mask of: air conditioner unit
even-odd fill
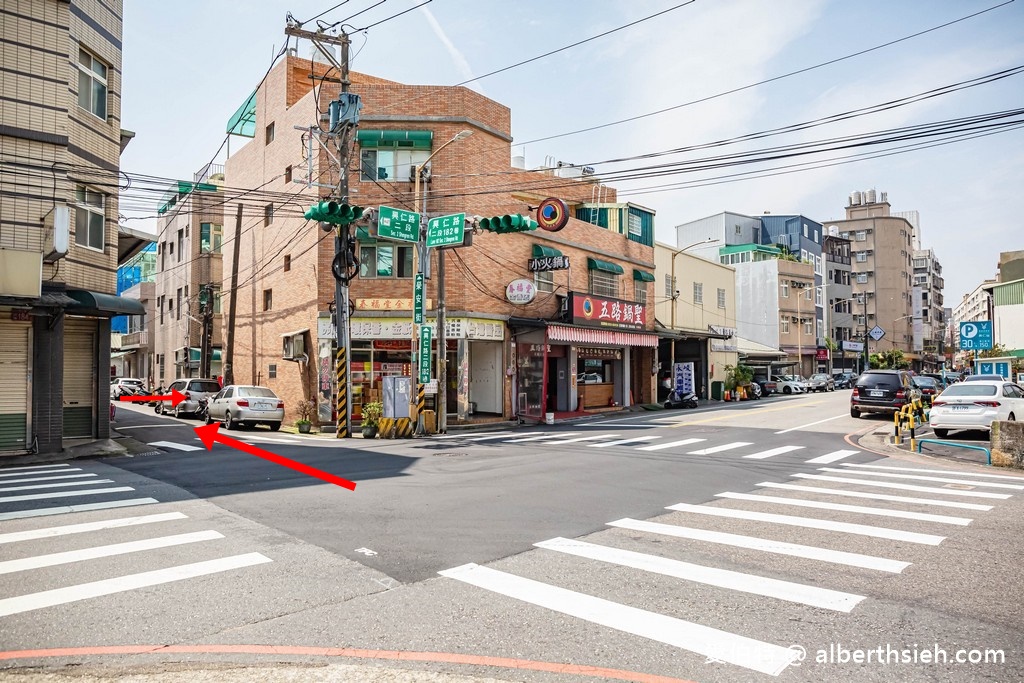
[[[308,357],[305,350],[304,336],[303,332],[296,333],[282,336],[283,347],[282,356],[283,360],[291,360],[295,361],[302,360],[306,360]]]
[[[69,245],[70,211],[69,207],[65,205],[57,205],[43,218],[44,228],[43,261],[50,263],[55,262],[63,258],[67,255]]]
[[[431,169],[431,164],[428,163],[422,167],[421,178],[421,182],[430,182],[432,178]],[[414,165],[410,165],[410,171],[409,182],[415,182],[417,172],[420,172],[420,166]]]

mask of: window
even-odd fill
[[[264,226],[269,226],[273,222],[274,212],[274,207],[272,203],[266,205],[264,209]]]
[[[665,297],[670,298],[674,298],[674,286],[673,277],[670,275],[664,275],[665,291]]]
[[[271,122],[270,124],[266,126],[265,133],[265,144],[270,144],[274,140],[275,136],[275,123]]]
[[[180,263],[184,249],[184,230],[180,229],[177,232],[177,238],[178,260]]]
[[[824,322],[821,320],[816,321],[817,333],[817,339],[824,339],[825,335],[824,334]]]
[[[604,296],[615,297],[619,297],[618,278],[617,274],[605,272],[600,270],[589,270],[589,293]]]
[[[813,255],[814,263],[814,272],[819,275],[823,274],[823,260],[821,256]]]
[[[200,238],[200,243],[201,253],[221,253],[223,234],[223,226],[209,223],[201,223]]]
[[[780,332],[784,334],[790,334],[790,322],[787,316],[780,319]]]
[[[856,323],[857,325],[864,326],[866,323],[866,316],[862,315],[857,315],[856,317],[855,315]]]
[[[174,242],[170,241],[168,245],[169,247],[169,253],[172,257],[174,254]]]
[[[178,287],[177,291],[176,302],[177,302],[176,307],[177,310],[176,315],[176,319],[180,321],[181,313],[182,289]]]
[[[413,168],[421,166],[431,155],[430,149],[362,149],[360,158],[361,166],[360,178],[364,181],[385,180],[393,182],[414,182]]]
[[[535,273],[535,285],[538,292],[554,292],[553,271],[539,271]]]
[[[291,183],[293,177],[292,175],[293,171],[293,167],[290,165],[286,167],[284,175],[284,179],[286,183]]]
[[[867,251],[861,251],[856,253],[856,262],[863,263],[867,261]]]
[[[856,234],[856,241],[866,241],[867,237],[866,236],[866,231],[857,231]]]
[[[215,291],[213,298],[213,314],[222,314],[222,295],[220,291]]]
[[[813,322],[810,318],[803,321],[803,335],[809,336],[813,334],[813,327],[812,329]]]
[[[781,294],[783,298],[789,298],[789,293],[790,287],[788,281],[781,282]]]
[[[104,205],[104,196],[79,184],[76,188],[76,213],[75,222],[76,244],[102,251],[104,247],[105,212]]]
[[[79,71],[78,78],[78,98],[79,106],[89,111],[100,119],[107,120],[107,65],[85,49],[80,48],[77,67]]]
[[[162,326],[164,319],[164,298],[165,297],[161,296],[157,298],[157,307],[159,311],[159,321]]]
[[[819,239],[817,230],[816,228],[813,232],[813,240],[817,243]]]
[[[865,273],[861,273],[856,275],[856,282],[860,284],[864,284],[868,282],[868,275]]]
[[[806,301],[807,300],[811,300],[812,296],[812,288],[804,288],[803,294]]]
[[[272,289],[263,290],[263,311],[268,311],[272,310]]]
[[[277,376],[277,364],[268,364],[268,379],[275,379]]]
[[[803,224],[803,235],[806,239],[808,236],[808,226],[807,224]]]
[[[637,214],[629,213],[627,218],[628,224],[628,231],[630,235],[635,235],[640,236],[642,233],[642,221],[641,216]]]
[[[735,230],[735,234],[737,235],[741,235],[742,233],[742,229],[740,224],[735,224],[734,228]]]
[[[642,305],[646,305],[647,301],[647,283],[640,281],[634,281],[634,301]]]
[[[413,277],[413,247],[385,245],[367,246],[360,246],[360,278],[392,277],[409,278]]]
[[[284,264],[283,268],[284,272],[290,271],[291,267],[291,256],[287,254],[284,257]]]
[[[158,252],[160,253],[160,270],[162,271],[166,269],[167,244],[164,240],[158,248]]]
[[[815,301],[817,306],[823,306],[823,288],[817,287],[814,288],[815,294]]]
[[[693,302],[696,304],[703,304],[703,283],[693,282]]]
[[[726,308],[726,290],[723,288],[717,288],[717,306],[720,308]]]

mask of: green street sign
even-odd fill
[[[378,214],[378,237],[382,239],[388,239],[413,242],[418,242],[420,219],[420,214],[384,206],[380,206]]]
[[[418,272],[415,276],[414,301],[414,324],[423,324],[424,320],[424,275]]]
[[[442,247],[462,244],[464,240],[465,214],[459,213],[430,219],[427,226],[426,241],[426,247]]]
[[[430,327],[422,326],[420,332],[419,371],[419,383],[424,384],[429,383],[431,379],[432,369],[432,359],[431,346],[432,332]]]

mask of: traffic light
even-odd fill
[[[481,229],[501,234],[531,231],[538,229],[538,223],[526,216],[515,214],[480,219],[479,225]]]
[[[347,224],[359,220],[363,215],[364,211],[363,207],[330,201],[321,201],[308,209],[304,214],[305,219],[335,224]]]

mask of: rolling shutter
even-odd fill
[[[64,332],[63,422],[63,437],[68,438],[87,438],[95,436],[96,359],[97,325],[95,320],[82,320],[66,318]]]
[[[4,387],[0,394],[0,451],[23,451],[27,449],[29,427],[28,420],[29,409],[30,361],[29,355],[31,328],[31,324],[6,320],[0,326],[0,387]]]

